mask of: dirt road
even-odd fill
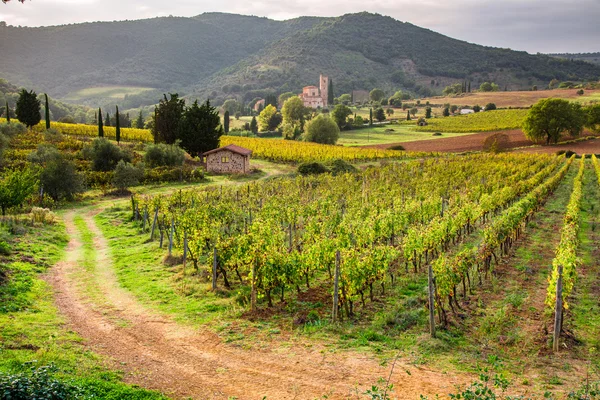
[[[327,395],[331,399],[365,398],[359,395],[368,387],[378,384],[378,379],[389,376],[391,365],[381,366],[378,361],[364,354],[353,352],[332,352],[313,346],[282,347],[276,344],[269,350],[246,350],[223,343],[218,336],[207,329],[197,330],[184,326],[145,308],[127,291],[120,287],[113,269],[108,244],[93,219],[94,211],[69,211],[65,216],[65,222],[70,239],[66,258],[52,269],[48,279],[54,287],[57,307],[67,317],[69,328],[83,337],[85,345],[95,352],[105,356],[112,366],[125,371],[125,381],[151,389],[155,389],[175,398],[216,399],[261,399],[265,396],[269,399],[315,399]],[[420,394],[450,393],[457,383],[468,382],[467,376],[454,376],[409,365],[399,359],[391,379],[395,387],[393,398],[404,399],[418,399]],[[93,234],[95,271],[86,273],[82,272],[85,251],[82,244],[81,233],[75,222],[78,215],[82,217],[87,229]]]

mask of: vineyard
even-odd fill
[[[529,110],[515,109],[510,109],[506,110],[496,110],[456,116],[450,117],[436,118],[427,120],[428,126],[419,126],[415,127],[416,131],[429,132],[452,132],[459,133],[496,131],[501,130],[520,129]]]
[[[357,305],[386,294],[386,289],[400,277],[410,274],[422,274],[427,264],[432,264],[436,282],[435,299],[441,323],[447,323],[446,308],[457,305],[457,288],[461,282],[464,290],[490,274],[497,259],[506,253],[526,222],[562,179],[574,159],[509,155],[475,155],[467,157],[449,157],[396,163],[355,175],[284,178],[248,185],[242,188],[216,188],[199,191],[183,191],[171,196],[132,197],[133,214],[143,231],[162,246],[168,241],[169,253],[180,252],[191,267],[190,274],[205,269],[211,274],[214,287],[222,284],[228,289],[240,286],[251,289],[247,302],[253,310],[262,303],[272,307],[277,296],[282,303],[287,297],[316,286],[325,287],[338,300],[334,309],[342,310],[340,317],[352,317]],[[477,247],[465,247],[452,254],[458,243],[480,231],[483,239]]]

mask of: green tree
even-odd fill
[[[132,165],[133,164],[121,160],[117,165],[114,172],[113,177],[112,183],[119,191],[124,192],[130,187],[138,185],[140,180],[143,176],[143,171],[142,169]]]
[[[415,116],[417,114],[418,110],[418,108],[414,107],[410,109],[410,112],[412,116]]]
[[[77,172],[75,164],[71,161],[66,159],[59,153],[57,157],[54,157],[47,162],[40,175],[40,184],[42,185],[44,192],[48,194],[54,201],[66,200],[71,201],[75,195],[84,191],[83,177]]]
[[[273,117],[278,114],[276,107],[270,104],[263,109],[259,115],[258,119],[258,123],[260,131],[271,131],[276,129],[278,124],[281,122],[276,116],[275,121],[271,122]],[[279,123],[275,126],[272,125],[277,122]]]
[[[109,112],[107,112],[105,118],[105,120],[104,125],[108,127],[112,126],[111,125],[111,121]]]
[[[426,107],[425,112],[425,118],[427,118],[428,119],[432,117],[432,108],[430,107]]]
[[[276,109],[278,105],[277,102],[278,101],[276,96],[275,95],[275,94],[270,93],[265,96],[265,102],[264,107],[266,107],[269,105],[273,105]]]
[[[333,105],[334,103],[334,96],[333,81],[330,77],[329,79],[328,90],[328,100],[327,98],[328,105]]]
[[[450,112],[449,107],[444,107],[443,112],[443,116],[446,117],[450,116]]]
[[[386,118],[385,112],[383,108],[379,107],[375,110],[375,118],[380,122],[384,121]]]
[[[115,119],[116,117],[115,126],[116,136],[115,138],[118,144],[119,143],[120,143],[121,138],[120,119],[120,115],[119,111],[118,106],[116,106],[116,110]]]
[[[223,124],[224,132],[225,134],[229,133],[230,119],[230,115],[229,111],[225,111],[223,119]]]
[[[138,116],[138,117],[136,120],[136,122],[135,127],[139,129],[143,129],[144,128],[144,124],[143,113],[141,109]]]
[[[99,108],[98,113],[98,137],[102,138],[103,137],[104,137],[103,121],[101,108]]]
[[[179,99],[179,94],[173,93],[168,100],[166,94],[163,97],[156,108],[153,123],[152,133],[155,143],[162,143],[173,144],[177,139],[180,130],[179,126],[185,110],[185,102],[183,99]]]
[[[345,105],[341,104],[337,104],[334,108],[331,114],[331,116],[338,126],[340,130],[345,128],[347,124],[347,119],[352,113],[351,109]]]
[[[281,108],[287,99],[294,97],[298,97],[296,96],[298,95],[293,92],[284,92],[286,93],[282,93],[278,98],[278,104]]]
[[[338,126],[334,120],[328,116],[323,114],[322,113],[308,122],[306,127],[305,138],[306,141],[324,144],[335,144],[339,137],[340,131]]]
[[[481,107],[478,105],[474,105],[472,108],[475,113],[477,113],[481,111]]]
[[[406,119],[407,121],[411,121],[411,117],[410,110],[407,110],[407,114]]]
[[[131,159],[131,155],[114,144],[106,138],[95,138],[91,144],[85,147],[82,151],[84,157],[92,162],[92,169],[95,171],[113,171],[119,161],[124,160],[130,163]]]
[[[7,120],[8,123],[10,123],[10,119],[11,115],[10,110],[11,112],[8,101],[7,99],[6,103],[5,112],[5,116]]]
[[[49,105],[48,96],[49,95],[45,94],[45,118],[46,130],[50,129],[51,126],[50,121],[50,112]]]
[[[499,90],[499,89],[498,85],[492,82],[483,82],[480,86],[479,91],[484,92],[495,92]]]
[[[373,112],[372,108],[370,108],[369,113],[369,125],[372,126],[373,124]]]
[[[388,104],[395,107],[400,107],[402,106],[402,102],[403,94],[401,90],[397,90],[388,100]]]
[[[36,94],[33,90],[28,92],[24,89],[22,89],[19,95],[16,105],[15,113],[18,120],[29,128],[30,128],[38,124],[41,120],[41,116],[40,111],[41,103]]]
[[[255,116],[253,116],[250,125],[250,129],[255,135],[258,131],[258,124]]]
[[[547,145],[551,141],[558,142],[562,134],[568,134],[572,136],[578,136],[581,132],[585,123],[585,113],[579,104],[574,103],[561,99],[549,98],[538,101],[529,111],[524,122],[523,127],[526,137],[532,140],[540,140],[545,139]]]
[[[392,116],[394,114],[394,110],[392,108],[388,108],[386,109],[386,113],[388,116]]]
[[[230,115],[233,114],[240,109],[240,105],[236,99],[228,99],[223,103],[222,108],[224,112],[229,112]]]
[[[369,95],[371,101],[378,102],[382,100],[385,96],[385,92],[382,90],[378,88],[376,88],[372,90]]]
[[[587,127],[595,132],[600,132],[600,104],[594,104],[594,105],[587,107],[585,111],[587,115],[586,122]]]
[[[282,108],[281,113],[283,117],[283,123],[298,127],[303,130],[305,121],[310,111],[307,107],[305,107],[302,100],[298,96],[287,99]]]
[[[349,94],[343,94],[337,99],[340,104],[348,105],[349,104],[352,102],[352,96]]]
[[[197,100],[189,107],[187,107],[183,114],[178,131],[178,137],[181,141],[181,147],[187,151],[191,156],[198,156],[207,151],[213,150],[219,146],[220,138],[224,133],[219,114],[215,107],[211,106],[209,99],[199,106]]]
[[[33,168],[29,168],[22,170],[7,170],[3,171],[0,180],[0,206],[3,216],[6,215],[6,210],[13,207],[20,207],[27,198],[35,192],[35,189],[38,183],[38,174]]]
[[[485,107],[484,111],[489,111],[496,110],[497,108],[496,104],[494,103],[488,103]]]

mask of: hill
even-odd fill
[[[423,95],[438,94],[448,84],[467,79],[475,83],[490,80],[510,89],[526,88],[534,84],[547,84],[553,77],[562,80],[597,80],[600,76],[600,67],[586,62],[481,46],[453,39],[393,18],[367,13],[351,14],[333,18],[303,17],[285,21],[277,21],[257,17],[218,13],[208,13],[191,18],[169,17],[134,21],[102,22],[35,28],[0,25],[1,44],[0,73],[15,83],[51,93],[55,96],[93,105],[101,98],[114,102],[115,87],[130,99],[125,109],[155,103],[160,92],[175,91],[199,98],[210,97],[217,103],[229,97],[249,99],[271,92],[297,91],[306,85],[316,83],[320,72],[333,78],[336,95],[354,89],[371,89],[376,86],[391,91],[399,88]]]
[[[565,53],[549,54],[550,56],[569,60],[575,60],[584,61],[595,64],[600,65],[600,52],[593,53]]]

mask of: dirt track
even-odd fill
[[[83,337],[85,343],[92,351],[106,356],[112,367],[125,370],[125,381],[147,388],[155,389],[175,398],[224,399],[233,396],[240,399],[306,399],[320,398],[325,394],[331,399],[358,398],[365,388],[378,384],[378,379],[389,375],[391,366],[382,367],[378,361],[362,354],[352,352],[332,353],[324,348],[298,345],[283,347],[274,342],[270,350],[245,350],[222,343],[217,335],[207,330],[196,330],[181,325],[144,307],[128,292],[120,287],[113,269],[107,242],[93,220],[93,214],[80,211],[71,211],[65,215],[65,222],[70,239],[66,259],[55,266],[48,277],[55,290],[56,303],[61,313],[67,317],[69,328]],[[400,359],[396,365],[392,379],[395,389],[392,397],[400,399],[418,399],[420,394],[450,393],[456,384],[468,382],[467,376],[453,376],[409,365]],[[78,230],[74,223],[75,214],[80,212],[88,228],[93,234],[96,253],[96,270],[92,277],[79,272],[84,253]],[[90,284],[96,289],[90,292]],[[88,293],[101,293],[94,296]]]

